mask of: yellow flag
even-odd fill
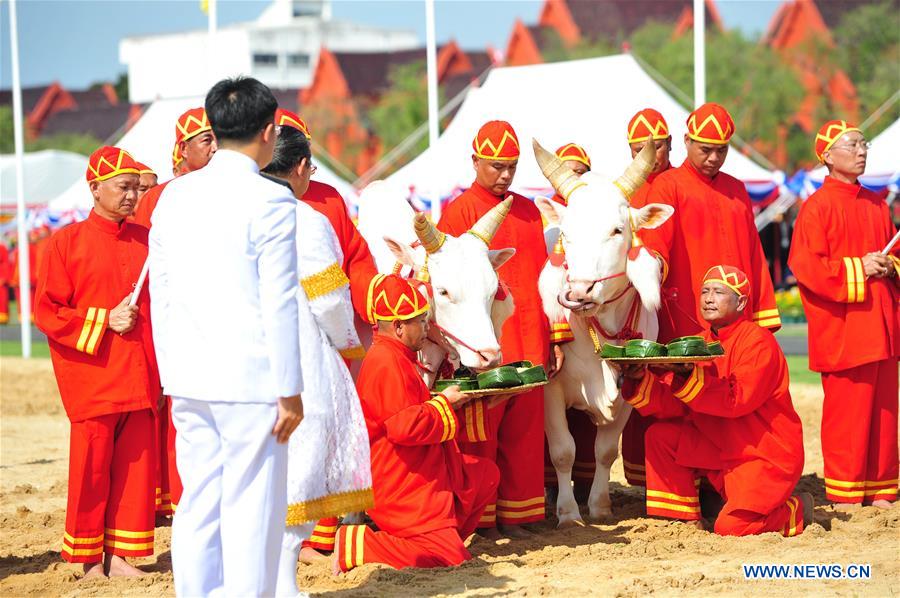
[[[200,0],[200,7],[202,11],[206,14],[210,13],[209,12],[209,0]]]

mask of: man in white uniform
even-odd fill
[[[173,525],[172,556],[176,594],[183,596],[257,596],[274,594],[280,544],[285,525],[287,440],[302,418],[302,381],[297,307],[296,202],[287,189],[260,176],[259,169],[271,160],[276,137],[273,117],[278,103],[268,88],[253,78],[223,79],[208,92],[205,108],[220,147],[207,167],[174,180],[167,186],[152,217],[150,258],[153,331],[164,392],[171,396],[178,468],[185,488]]]

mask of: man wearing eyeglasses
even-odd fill
[[[824,399],[821,431],[826,495],[833,502],[889,508],[898,496],[898,357],[900,353],[900,290],[897,283],[900,247],[888,248],[895,231],[884,198],[860,185],[858,178],[864,173],[869,145],[859,128],[843,120],[831,120],[820,129],[815,142],[816,156],[830,171],[821,188],[807,199],[797,217],[788,263],[798,281],[809,328],[809,369],[822,373]]]

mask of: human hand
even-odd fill
[[[290,436],[299,425],[303,418],[303,407],[301,395],[287,397],[280,397],[277,404],[278,414],[277,420],[272,432],[279,444],[287,443]]]
[[[647,373],[647,368],[646,364],[632,363],[623,363],[618,365],[620,365],[623,377],[641,381]]]
[[[551,345],[551,348],[549,353],[548,368],[548,378],[552,378],[560,372],[563,366],[565,358],[562,348],[559,344],[555,343]]]
[[[451,385],[443,390],[440,394],[445,398],[450,406],[455,409],[459,408],[469,401],[471,397],[467,395],[460,390],[458,385]]]
[[[889,256],[884,254],[872,252],[861,258],[864,270],[866,276],[880,278],[889,277],[894,271],[893,265]]]
[[[115,332],[122,334],[129,332],[134,328],[138,315],[138,306],[129,305],[131,295],[128,293],[118,305],[110,310],[108,323],[107,326]]]

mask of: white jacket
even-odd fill
[[[300,394],[302,387],[297,298],[296,201],[286,189],[261,177],[255,161],[236,151],[219,150],[205,168],[176,179],[167,185],[153,214],[150,238],[150,285],[153,334],[164,393],[197,400],[232,402],[274,402],[280,397]]]

